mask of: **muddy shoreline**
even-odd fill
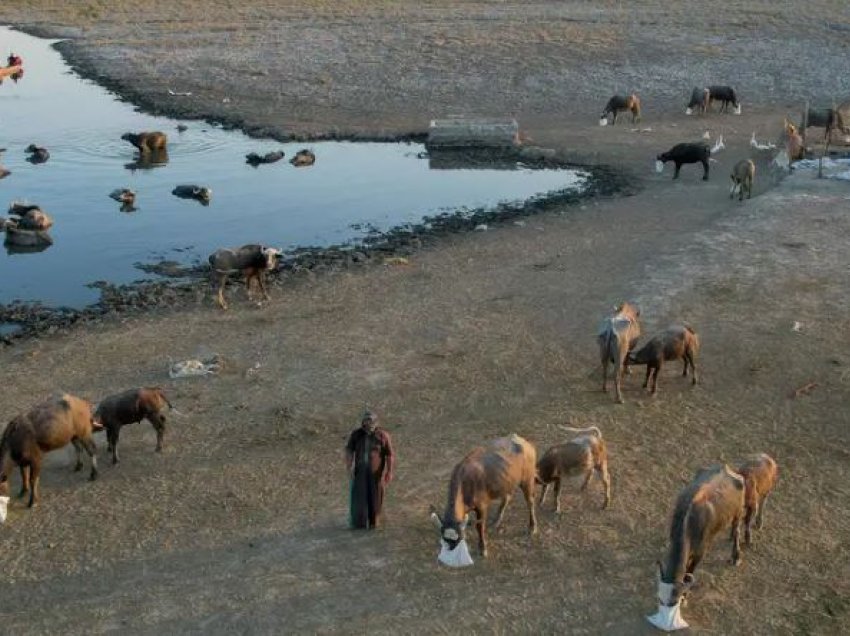
[[[383,263],[383,259],[410,256],[424,247],[434,246],[439,239],[447,235],[473,231],[482,226],[495,226],[538,214],[574,209],[591,199],[635,195],[640,189],[639,180],[631,173],[608,166],[571,164],[548,149],[526,147],[512,152],[498,151],[499,160],[519,161],[536,169],[569,168],[582,170],[588,174],[581,191],[567,189],[533,197],[525,201],[469,210],[459,210],[426,217],[417,223],[400,225],[385,232],[371,232],[357,244],[328,246],[320,248],[305,246],[291,251],[275,272],[269,274],[270,285],[281,288],[294,278]],[[50,307],[37,302],[17,301],[0,306],[0,324],[14,325],[17,329],[0,337],[0,342],[8,346],[27,338],[66,332],[71,328],[153,310],[181,310],[209,299],[208,266],[180,266],[168,261],[135,265],[140,271],[162,275],[165,280],[141,281],[120,285],[95,280],[87,286],[101,290],[99,301],[79,309],[67,307]]]

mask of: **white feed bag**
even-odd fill
[[[742,113],[742,107],[740,103],[735,110],[735,115],[741,115]]]
[[[600,118],[599,122],[599,126],[604,126],[608,125],[608,121],[607,116]]]
[[[438,557],[438,561],[449,567],[458,568],[470,566],[474,563],[471,557],[466,540],[461,540],[456,546],[454,550],[450,550],[447,543],[441,539],[441,548]]]
[[[0,496],[0,523],[4,523],[7,517],[7,511],[8,505],[10,498],[6,496]]]
[[[646,617],[649,622],[658,629],[668,632],[684,629],[689,627],[688,623],[681,617],[681,601],[674,606],[670,606],[659,604],[658,611],[654,614]]]
[[[655,163],[655,169],[657,173],[662,173],[664,168],[664,163],[660,161],[657,160]]]
[[[687,108],[685,112],[686,115],[690,115],[692,114],[692,110],[691,108]]]

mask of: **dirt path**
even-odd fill
[[[741,204],[727,198],[728,168],[747,148],[750,131],[776,134],[777,112],[748,107],[742,117],[687,118],[674,112],[646,118],[647,133],[594,126],[595,103],[575,101],[591,115],[589,123],[563,127],[557,116],[533,118],[524,126],[537,143],[618,163],[640,174],[644,188],[637,196],[597,201],[479,233],[452,236],[414,255],[409,265],[382,265],[290,280],[263,309],[248,306],[235,285],[231,312],[221,313],[206,300],[187,311],[142,315],[0,350],[0,417],[6,420],[57,387],[94,399],[133,385],[163,383],[183,415],[171,417],[164,454],[156,455],[151,427],[135,425],[122,433],[122,463],[91,484],[70,471],[70,454],[54,453],[43,479],[43,504],[31,513],[15,502],[0,535],[0,625],[15,634],[67,631],[154,633],[446,633],[450,632],[650,634],[642,615],[653,610],[655,562],[665,546],[667,520],[675,493],[699,466],[757,451],[771,452],[781,465],[781,480],[762,531],[739,569],[727,567],[728,543],[720,540],[698,572],[699,586],[684,613],[699,634],[834,634],[850,619],[848,441],[848,281],[845,256],[850,194],[845,185],[813,182],[801,173],[767,194],[760,164],[758,197]],[[436,566],[436,536],[427,519],[428,504],[441,504],[451,467],[470,447],[496,435],[518,432],[542,447],[562,440],[557,425],[600,426],[612,450],[613,508],[601,513],[598,484],[585,495],[567,488],[565,514],[556,519],[547,503],[541,514],[541,538],[530,544],[525,535],[523,502],[515,499],[487,560],[464,572],[450,572]],[[639,374],[627,379],[624,407],[600,392],[594,328],[612,304],[627,297],[641,302],[647,332],[687,319],[703,337],[702,385],[692,388],[668,368],[654,401],[641,392]],[[181,32],[188,55],[200,55],[214,24],[238,22],[245,43],[260,32],[285,33],[299,17],[369,32],[388,16],[341,20],[337,3],[313,9],[248,4],[236,17],[210,9],[196,39],[185,36],[187,13],[142,14],[131,41],[118,4],[97,19],[47,7],[27,19],[86,26],[89,46],[109,40],[161,55]],[[364,402],[381,412],[398,446],[399,470],[390,492],[388,527],[370,536],[346,531],[341,446]],[[699,137],[705,128],[728,139],[709,183],[688,166],[678,182],[651,173],[653,154],[677,141]],[[168,381],[167,361],[217,351],[228,362],[221,376],[195,381]],[[500,16],[519,5],[475,4],[481,39],[466,39],[470,56],[499,32]],[[382,122],[381,111],[354,114],[332,101],[340,122]],[[387,130],[405,130],[417,112],[410,101],[397,122],[388,114]],[[811,381],[818,383],[810,395],[789,400],[788,392]],[[540,3],[528,10],[535,16],[567,10]],[[420,9],[447,21],[444,3]],[[763,28],[788,29],[780,11]],[[262,80],[249,80],[238,89],[248,95]],[[132,70],[145,56],[123,61]]]

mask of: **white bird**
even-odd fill
[[[706,130],[703,135],[702,138],[706,140],[710,140],[711,137],[709,131]]]
[[[772,150],[776,148],[775,144],[770,143],[764,144],[759,143],[756,139],[755,132],[753,132],[750,142],[751,146],[759,150]]]
[[[723,142],[723,137],[724,136],[720,135],[717,141],[710,151],[711,154],[714,154],[725,148],[725,144]]]

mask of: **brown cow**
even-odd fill
[[[755,165],[753,161],[749,159],[743,159],[736,163],[730,176],[732,183],[729,196],[733,199],[737,188],[739,195],[739,201],[743,200],[745,190],[746,191],[748,200],[752,195],[752,190],[755,173]]]
[[[560,514],[560,493],[562,480],[576,476],[583,476],[584,480],[580,490],[585,490],[594,472],[601,478],[605,489],[605,497],[602,509],[607,508],[610,502],[610,479],[608,470],[607,449],[600,430],[596,426],[580,429],[561,427],[566,431],[581,434],[569,442],[550,447],[537,463],[537,483],[543,485],[537,506],[542,505],[550,483],[554,482],[555,512]]]
[[[639,321],[640,312],[638,306],[625,302],[615,309],[615,313],[610,317],[604,320],[598,332],[597,339],[599,345],[603,376],[602,390],[607,392],[607,371],[609,362],[614,364],[616,401],[622,404],[621,384],[622,376],[627,370],[629,352],[633,349],[641,333]]]
[[[446,506],[442,519],[432,507],[431,518],[451,551],[465,538],[465,532],[471,511],[476,513],[476,524],[479,540],[480,556],[487,557],[486,527],[488,511],[492,502],[502,499],[494,528],[500,525],[506,508],[517,488],[521,489],[527,504],[529,516],[529,531],[532,536],[537,534],[537,523],[534,505],[534,493],[536,466],[536,451],[533,445],[518,435],[493,440],[485,447],[476,447],[454,467],[450,481]]]
[[[675,505],[670,532],[670,545],[663,564],[659,562],[658,600],[663,605],[674,607],[685,596],[695,581],[694,574],[695,569],[718,535],[731,526],[732,532],[731,564],[738,565],[741,559],[739,538],[740,522],[744,512],[744,478],[734,472],[726,465],[718,465],[699,471],[691,483],[680,492]]]
[[[636,123],[640,121],[641,117],[641,110],[640,99],[636,94],[632,93],[627,97],[616,95],[611,97],[604,108],[601,118],[607,121],[608,114],[612,114],[612,125],[616,124],[617,118],[619,112],[631,112],[632,116],[632,123]]]
[[[163,390],[158,387],[132,389],[107,397],[97,405],[94,415],[95,422],[107,430],[108,451],[112,453],[112,461],[113,465],[119,462],[117,447],[121,426],[138,422],[146,419],[152,424],[157,436],[156,452],[162,452],[166,418],[161,411],[167,406],[173,409]]]
[[[13,464],[19,466],[22,480],[21,498],[30,493],[29,504],[31,508],[39,499],[39,485],[41,466],[44,453],[62,448],[71,443],[76,448],[77,458],[74,471],[82,469],[82,453],[84,449],[91,459],[91,481],[97,478],[96,448],[92,435],[93,431],[100,430],[92,418],[91,403],[68,394],[61,394],[34,406],[29,412],[19,415],[8,424],[0,441],[0,493],[8,494],[8,477]]]
[[[633,364],[647,364],[646,375],[643,387],[647,387],[652,376],[651,394],[655,395],[657,391],[658,375],[665,361],[678,360],[683,360],[684,366],[682,376],[687,377],[689,365],[692,372],[692,384],[697,384],[698,378],[695,362],[699,351],[700,342],[696,332],[688,325],[673,325],[663,332],[655,336],[637,352],[629,355],[629,361]]]
[[[744,518],[745,534],[745,545],[751,545],[751,529],[753,517],[756,517],[755,529],[760,530],[763,525],[763,515],[767,499],[774,487],[778,477],[778,468],[776,463],[768,454],[760,453],[747,458],[736,465],[736,471],[745,479],[745,514]]]

